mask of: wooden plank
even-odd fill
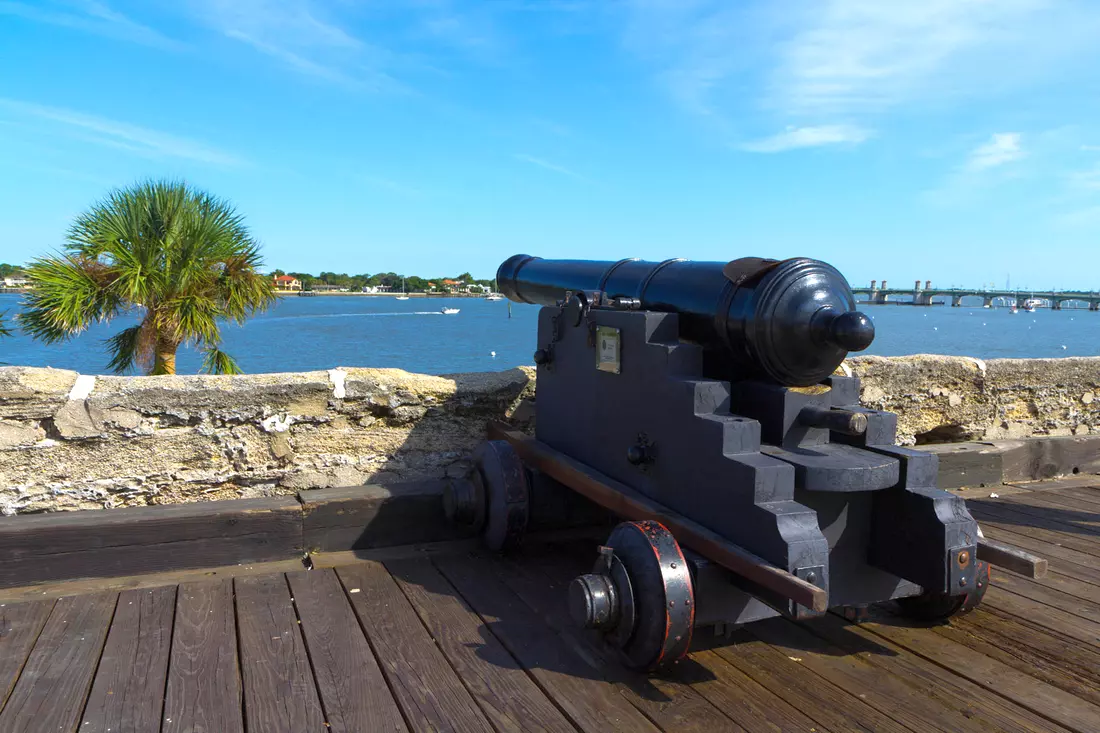
[[[938,459],[937,486],[942,489],[948,489],[962,487],[974,487],[997,486],[1002,483],[1004,472],[1003,450],[989,443],[966,442],[934,445],[922,445],[916,449],[937,455]]]
[[[994,525],[983,525],[983,532],[988,536],[1004,543],[1019,546],[1047,558],[1050,564],[1050,574],[1059,573],[1090,583],[1100,585],[1100,568],[1094,557],[1071,549],[1062,547]]]
[[[1019,494],[1014,494],[1003,499],[1007,503],[1060,508],[1066,507],[1094,515],[1100,513],[1100,491],[1092,488],[1082,487],[1039,492],[1030,492]]]
[[[1009,666],[1095,704],[1100,704],[1100,652],[1089,647],[1070,644],[1060,635],[1045,633],[1034,625],[1022,624],[1019,619],[990,610],[984,611],[979,610],[934,629],[939,634],[988,656],[1003,662]]]
[[[802,624],[806,629],[844,651],[848,657],[865,661],[885,675],[891,675],[916,688],[939,705],[950,710],[991,732],[1035,733],[1067,730],[1010,701],[988,693],[977,685],[942,668],[935,663],[913,654],[883,638],[831,614]]]
[[[1026,495],[1029,500],[1035,499],[1035,503],[1045,506],[1052,506],[1067,507],[1078,510],[1087,517],[1091,517],[1090,524],[1100,523],[1100,491],[1095,489],[1082,487],[1074,489],[1065,489],[1037,494],[1030,494]]]
[[[702,675],[693,674],[689,663],[682,663],[660,675],[648,676],[633,672],[625,668],[615,652],[602,643],[598,634],[587,633],[576,628],[567,607],[567,585],[579,574],[591,569],[591,554],[582,559],[552,550],[551,552],[527,555],[514,561],[501,558],[485,558],[485,564],[545,625],[557,633],[560,640],[584,659],[625,698],[657,725],[666,730],[684,731],[711,731],[731,725],[731,718],[692,689],[691,683]]]
[[[1054,583],[1046,583],[1025,578],[1006,572],[994,572],[991,577],[994,586],[1083,618],[1100,624],[1100,588],[1063,576],[1054,575]],[[1089,596],[1097,600],[1089,600]]]
[[[968,505],[976,517],[979,513],[991,516],[999,521],[1035,528],[1041,528],[1055,532],[1094,538],[1100,538],[1100,529],[1090,527],[1075,519],[1098,518],[1100,515],[1075,512],[1067,508],[1059,508],[1055,509],[1018,503],[982,501],[970,503],[977,506]]]
[[[300,733],[324,730],[325,723],[310,665],[285,576],[278,574],[234,579],[240,660],[243,682],[245,715],[249,728],[274,733]]]
[[[1005,511],[991,512],[986,508],[971,511],[984,530],[987,525],[1014,532],[1048,543],[1053,546],[1069,549],[1093,557],[1092,563],[1100,554],[1100,537],[1091,537],[1075,534],[1073,530],[1054,522],[1033,517],[1031,524],[1025,524],[1023,519],[1026,515]],[[1053,530],[1042,525],[1054,526]]]
[[[182,584],[178,587],[176,609],[162,726],[162,733],[201,731],[205,733],[244,733],[231,580],[223,580]]]
[[[147,590],[131,590],[120,593],[116,610],[79,729],[80,733],[101,733],[125,731],[156,731],[160,728],[176,598],[176,586],[170,586]]]
[[[175,570],[135,575],[50,582],[0,589],[0,604],[12,602],[48,600],[70,595],[78,595],[111,590],[116,592],[137,588],[147,588],[220,578],[298,572],[306,566],[301,556],[293,559]],[[316,568],[329,568],[358,563],[367,560],[385,561],[429,556],[442,553],[466,553],[483,548],[485,542],[479,537],[474,538],[433,543],[421,543],[363,550],[321,553],[309,556],[309,563]],[[534,548],[551,541],[590,540],[597,543],[606,537],[607,529],[583,528],[530,533],[524,540],[525,547]]]
[[[717,655],[794,707],[811,715],[818,725],[830,730],[857,730],[875,733],[882,731],[907,731],[912,730],[866,702],[866,693],[832,684],[800,661],[801,657],[793,658],[742,631],[734,634],[732,642],[714,650]]]
[[[570,647],[538,618],[533,616],[529,607],[499,580],[485,562],[467,557],[440,557],[434,562],[446,578],[456,587],[470,607],[477,612],[489,630],[534,678],[541,688],[579,729],[595,733],[607,731],[658,731],[656,727],[610,684],[589,660]]]
[[[334,570],[320,569],[287,574],[322,703],[332,733],[353,733],[370,730],[378,733],[407,731],[407,727]]]
[[[272,498],[96,511],[68,512],[0,518],[0,587],[11,587],[47,581],[124,575],[282,559],[302,555],[301,507],[293,497]]]
[[[994,586],[988,589],[983,604],[1023,619],[1041,619],[1043,627],[1100,649],[1100,624],[1019,595],[998,587]]]
[[[685,665],[684,678],[692,682],[692,689],[715,707],[731,715],[742,728],[750,733],[775,733],[783,731],[814,731],[827,730],[808,715],[811,711],[799,710],[720,657],[714,651],[704,649],[694,651],[688,656],[693,666]]]
[[[360,624],[365,632],[397,701],[413,730],[491,731],[492,727],[428,633],[393,579],[380,563],[367,562],[341,568],[336,571],[348,594]]]
[[[753,623],[745,627],[748,633],[770,645],[788,657],[792,664],[803,665],[830,683],[844,690],[855,692],[863,702],[915,731],[937,730],[946,733],[967,730],[981,730],[980,726],[954,710],[946,709],[930,698],[924,691],[892,675],[887,675],[858,658],[854,658],[795,624],[782,618]]]
[[[35,731],[75,731],[89,691],[118,596],[110,592],[95,595],[66,598],[57,601],[33,648],[19,679],[0,715],[0,731],[7,733],[21,733]]]
[[[1019,441],[994,442],[994,445],[1016,445],[1005,451],[1003,460],[1005,481],[1012,483],[1064,476],[1076,471],[1090,473],[1100,468],[1098,461],[1100,454],[1100,436],[1054,436],[1050,437],[1035,437]]]
[[[295,497],[272,497],[100,510],[21,515],[0,518],[0,560],[7,561],[31,557],[114,547],[154,544],[185,539],[212,539],[231,534],[252,534],[276,531],[277,526],[299,522],[300,506]]]
[[[481,620],[427,558],[387,563],[387,568],[456,672],[462,679],[497,731],[513,731],[536,730],[574,732],[574,728],[495,637],[482,626]]]
[[[303,515],[303,540],[305,547],[314,552],[342,551],[429,542],[447,541],[473,536],[476,532],[462,528],[448,521],[444,513],[442,498],[445,480],[394,483],[385,486],[373,485],[303,491],[299,492]]]
[[[0,604],[43,599],[54,599],[71,595],[79,595],[107,591],[121,592],[127,590],[173,586],[189,582],[247,575],[257,575],[301,570],[304,566],[301,558],[244,565],[240,564],[159,572],[124,576],[50,582],[0,589]]]
[[[46,621],[52,610],[54,602],[50,600],[13,604],[0,602],[0,710],[2,710]]]
[[[1073,474],[1051,479],[1030,481],[1014,480],[1007,482],[1013,487],[1021,488],[1031,491],[1043,492],[1048,491],[1056,491],[1067,488],[1075,488],[1100,486],[1100,475],[1086,471],[1078,474]],[[1100,455],[1099,450],[1096,455]]]
[[[1072,730],[1082,733],[1093,733],[1100,716],[1099,707],[993,659],[927,630],[911,628],[890,622],[864,624],[863,628],[937,664],[946,670],[974,682],[991,693],[999,695]]]
[[[1070,486],[1051,493],[1057,497],[1075,498],[1093,505],[1100,504],[1100,477],[1093,476],[1093,481],[1081,486]]]

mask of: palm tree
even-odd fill
[[[257,244],[230,203],[180,182],[150,181],[114,191],[74,221],[62,253],[33,261],[26,272],[36,287],[28,293],[20,322],[23,330],[48,343],[65,341],[95,322],[106,322],[123,312],[144,311],[140,324],[123,330],[106,341],[112,356],[109,367],[119,374],[138,366],[151,374],[175,374],[176,352],[180,344],[199,346],[204,352],[203,371],[214,373],[240,373],[237,363],[220,348],[220,321],[244,322],[250,315],[269,306],[275,298],[271,281],[257,271],[263,265]]]

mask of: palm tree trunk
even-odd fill
[[[156,343],[154,364],[151,373],[153,375],[174,375],[176,372],[176,352],[178,348],[178,343],[165,339],[158,339]]]

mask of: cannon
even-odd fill
[[[576,624],[599,631],[633,670],[656,671],[687,655],[697,628],[729,629],[777,615],[802,621],[834,610],[856,619],[872,604],[891,601],[903,614],[940,621],[976,607],[988,587],[990,562],[1035,578],[1046,572],[1046,560],[984,539],[962,498],[937,488],[937,455],[896,445],[896,415],[859,405],[859,380],[841,367],[849,352],[865,350],[874,339],[874,323],[858,310],[848,283],[836,268],[814,259],[741,258],[730,262],[551,260],[517,254],[497,270],[498,289],[511,301],[539,305],[534,438],[498,423],[475,453],[470,480],[454,483],[444,499],[449,518],[481,531],[490,549],[515,550],[532,526],[545,526],[564,496],[582,497],[618,521],[594,558],[593,568],[570,584],[568,606]]]

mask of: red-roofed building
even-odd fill
[[[274,287],[278,290],[285,291],[300,291],[302,288],[301,282],[295,277],[288,275],[281,275],[273,278]]]

